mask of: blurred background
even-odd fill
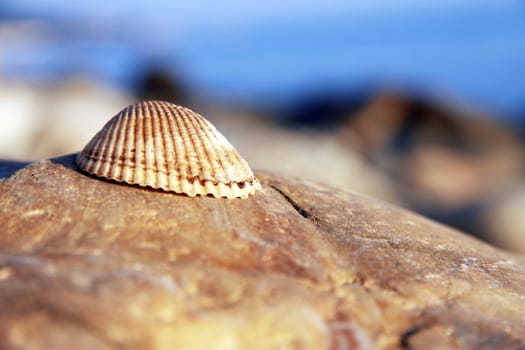
[[[320,181],[331,186],[363,193],[400,205],[514,251],[525,252],[525,3],[518,0],[449,0],[287,1],[244,2],[239,0],[155,1],[117,0],[78,2],[59,0],[1,0],[0,5],[0,157],[3,161],[43,159],[78,151],[108,119],[129,104],[142,99],[161,99],[185,105],[204,115],[217,126],[254,168]]]

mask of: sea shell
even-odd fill
[[[79,167],[88,173],[107,179],[179,193],[183,193],[189,196],[208,195],[216,197],[237,198],[245,198],[260,188],[260,184],[246,162],[226,139],[213,125],[198,114],[187,108],[166,102],[156,101],[147,101],[128,106],[110,120],[93,138],[78,155],[76,160]]]

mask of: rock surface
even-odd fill
[[[0,349],[430,349],[512,349],[525,348],[525,260],[501,251],[410,212],[370,198],[317,185],[303,180],[258,173],[264,189],[251,198],[242,200],[194,198],[108,182],[84,175],[75,168],[73,155],[28,165],[0,181]]]

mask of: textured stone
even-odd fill
[[[504,252],[410,212],[367,197],[318,185],[299,179],[256,172],[264,188],[251,198],[230,200],[205,197],[194,198],[100,180],[77,171],[73,155],[31,164],[14,173],[0,166],[5,177],[0,184],[0,349],[69,349],[386,349],[471,348],[482,349],[525,348],[525,264],[522,258]]]

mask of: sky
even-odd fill
[[[503,0],[437,0],[299,1],[279,1],[249,2],[237,0],[214,1],[210,0],[175,2],[166,0],[145,2],[136,0],[74,2],[61,0],[3,0],[0,9],[4,21],[0,25],[0,44],[5,50],[0,56],[0,74],[32,80],[58,79],[80,72],[123,86],[131,86],[138,72],[152,65],[162,65],[181,76],[192,89],[202,94],[258,104],[262,101],[285,103],[303,94],[333,87],[352,90],[371,82],[420,88],[489,110],[510,115],[521,115],[525,107],[525,67],[525,6],[521,1]]]

